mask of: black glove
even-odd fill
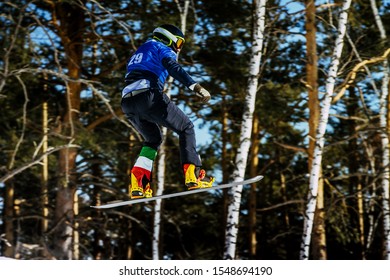
[[[198,97],[200,97],[201,102],[203,103],[207,103],[211,98],[211,96],[209,92],[201,86],[198,84],[196,84],[193,91],[195,92]]]

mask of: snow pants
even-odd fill
[[[196,166],[201,166],[201,161],[196,149],[196,143],[194,125],[185,113],[180,110],[174,103],[172,103],[168,96],[156,89],[151,88],[147,91],[141,93],[135,96],[122,98],[121,107],[127,118],[137,131],[141,134],[144,139],[144,145],[152,148],[158,150],[162,142],[162,135],[159,125],[163,126],[177,133],[179,137],[180,151],[180,158],[182,164],[190,163]]]

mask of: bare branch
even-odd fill
[[[307,153],[307,149],[305,148],[300,147],[286,144],[278,142],[276,142],[274,143],[286,149],[295,151],[296,152],[300,152]]]
[[[5,182],[14,176],[35,165],[40,164],[41,164],[41,160],[46,156],[60,150],[64,149],[75,148],[79,148],[79,146],[78,145],[68,144],[69,145],[65,145],[54,148],[48,149],[48,151],[40,156],[38,159],[34,160],[31,162],[27,163],[20,167],[15,169],[8,173],[0,179],[0,183],[4,183]]]
[[[259,209],[257,209],[257,212],[264,212],[277,209],[278,208],[293,204],[301,204],[305,203],[305,201],[301,199],[299,200],[292,200],[281,203],[267,207]]]
[[[25,132],[27,119],[27,105],[29,101],[26,87],[24,83],[21,79],[20,76],[16,76],[23,89],[23,92],[25,97],[25,101],[23,107],[23,119],[22,130],[21,135],[17,143],[12,155],[11,160],[8,166],[8,169],[12,169],[14,165],[15,158],[20,146],[24,139]]]
[[[356,78],[356,76],[358,72],[363,67],[369,64],[372,64],[380,62],[385,60],[390,54],[390,48],[388,48],[384,53],[383,55],[379,57],[375,57],[367,60],[362,61],[356,65],[348,75],[344,84],[338,94],[334,97],[333,102],[334,103],[335,103],[344,95],[346,90],[353,84]]]

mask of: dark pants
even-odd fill
[[[144,145],[152,148],[158,150],[162,142],[162,134],[159,125],[163,126],[175,132],[179,135],[180,155],[182,164],[190,163],[201,167],[201,161],[196,149],[196,143],[194,126],[186,114],[185,114],[164,94],[155,89],[151,90],[141,93],[133,97],[123,98],[121,103],[122,109],[127,118],[142,136],[144,139]]]

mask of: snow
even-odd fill
[[[14,260],[14,259],[2,256],[0,256],[0,260]]]

